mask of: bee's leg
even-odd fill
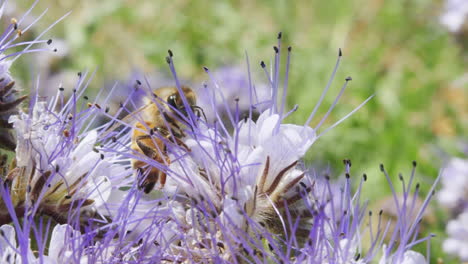
[[[174,131],[173,131],[171,136],[171,132],[170,134],[168,130],[165,129],[160,127],[156,127],[155,130],[157,131],[168,140],[171,141],[171,142],[183,147],[187,152],[191,152],[191,149],[180,139],[182,136]]]
[[[149,193],[153,189],[157,182],[159,178],[159,170],[151,166],[144,162],[142,161],[138,160],[133,163],[133,167],[137,169],[137,174],[138,188],[146,193]]]
[[[159,179],[161,179],[163,176],[160,177],[161,174],[165,174],[157,168],[150,165],[143,161],[138,160],[134,162],[133,167],[138,168],[139,172],[139,177],[144,177],[143,181],[140,178],[141,183],[139,183],[139,188],[144,190],[145,193],[149,193],[155,186]],[[165,164],[163,158],[166,157],[166,163],[167,159],[165,147],[164,146],[164,150],[160,149],[163,146],[155,145],[153,142],[153,140],[150,135],[141,135],[136,138],[135,141],[139,148],[140,148],[144,155],[152,159],[161,164]],[[142,168],[147,167],[144,169]]]
[[[148,156],[149,157],[153,157],[157,155],[158,153],[155,152],[159,149],[154,149],[154,145],[153,143],[150,135],[142,135],[137,137],[136,136],[135,142],[136,142],[138,147],[140,148],[144,155]]]
[[[174,135],[174,136],[182,138],[183,137],[185,137],[185,135],[180,126],[179,126],[175,120],[166,113],[164,113],[164,117],[169,124],[171,126],[166,128],[168,129],[165,130],[169,129],[173,131]],[[178,134],[176,134],[175,129],[179,131]]]
[[[164,186],[166,182],[167,174],[165,172],[161,171],[159,171],[160,175],[159,173],[160,178],[159,176],[159,180],[161,187],[160,185],[160,189],[164,188]],[[166,164],[170,165],[170,160],[166,155]]]

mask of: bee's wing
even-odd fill
[[[115,123],[107,129],[102,133],[101,138],[105,138],[112,132],[118,128],[123,125],[130,126],[134,127],[133,126],[142,118],[138,115],[150,105],[148,104],[147,104],[130,113],[123,118],[121,119],[114,119]]]

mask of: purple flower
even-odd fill
[[[457,158],[452,158],[448,163],[443,170],[443,172],[441,177],[442,189],[438,192],[437,199],[440,204],[456,213],[457,212],[461,212],[467,210],[468,200],[468,176],[468,160]]]
[[[21,41],[22,35],[30,29],[30,28],[37,20],[28,25],[24,25],[26,14],[19,20],[12,18],[10,24],[0,37],[0,148],[12,151],[15,149],[15,139],[11,131],[11,126],[8,122],[9,117],[13,114],[17,113],[17,108],[20,103],[24,101],[27,97],[26,95],[18,96],[18,90],[12,77],[9,70],[12,63],[23,54],[28,53],[49,50],[45,48],[32,48],[40,44],[51,44],[52,40],[42,40],[41,37],[47,30],[38,36],[35,40],[29,41]],[[3,0],[0,7],[0,18],[1,18],[8,2]],[[16,47],[24,47],[22,50],[8,54],[9,50]]]
[[[442,171],[441,181],[442,183],[442,187],[437,196],[437,200],[443,207],[448,209],[453,217],[448,222],[446,229],[448,237],[443,243],[443,250],[449,254],[458,257],[463,261],[468,261],[468,254],[466,253],[468,248],[468,229],[466,228],[468,224],[468,197],[467,193],[468,189],[468,161],[460,158],[451,158]]]
[[[449,254],[455,256],[459,257],[461,261],[468,261],[468,212],[466,210],[460,214],[454,219],[450,220],[447,225],[447,233],[448,237],[443,243],[443,250]]]
[[[131,130],[135,127],[116,117],[135,106],[133,88],[114,116],[108,113],[111,95],[91,100],[85,95],[87,74],[81,74],[69,100],[64,100],[62,88],[43,102],[36,96],[31,100],[29,112],[9,117],[17,136],[16,165],[0,183],[0,218],[1,222],[0,251],[18,262],[78,263],[262,263],[266,260],[289,263],[369,263],[378,260],[382,263],[424,263],[426,258],[410,249],[431,237],[418,238],[419,222],[431,196],[425,199],[418,214],[413,212],[419,185],[413,191],[414,169],[407,184],[401,177],[404,192],[401,200],[394,191],[398,219],[392,232],[379,216],[378,223],[366,225],[373,213],[367,211],[365,202],[361,202],[361,191],[368,176],[359,177],[358,191],[351,190],[351,161],[345,160],[346,176],[342,185],[331,182],[330,177],[311,173],[302,163],[302,158],[317,140],[356,111],[366,102],[334,124],[322,130],[322,126],[352,78],[346,79],[335,101],[314,128],[309,126],[331,85],[342,57],[341,51],[329,82],[309,118],[301,125],[284,123],[284,118],[296,111],[297,106],[287,111],[285,101],[292,48],[287,49],[286,77],[280,84],[281,33],[279,34],[271,73],[262,61],[261,67],[272,90],[261,108],[253,98],[253,84],[247,59],[248,86],[245,91],[249,94],[247,108],[241,107],[241,99],[232,101],[217,84],[216,77],[205,67],[214,85],[205,87],[211,96],[209,105],[203,108],[203,113],[213,113],[214,122],[206,120],[197,106],[189,105],[177,76],[171,52],[167,60],[183,103],[177,107],[167,98],[148,96],[148,101],[156,105],[164,118],[160,128],[146,131],[151,140],[159,140],[164,146],[163,163],[131,149]],[[144,174],[131,168],[131,159],[136,159],[167,174],[166,186],[147,195],[138,188]],[[174,119],[181,124],[184,136],[173,133]],[[141,112],[131,113],[133,121],[144,122]],[[96,121],[100,115],[110,120],[97,126]],[[368,233],[370,247],[364,248],[363,238]],[[125,126],[120,130],[108,130],[117,123]],[[393,186],[385,169],[380,166],[393,190]],[[162,127],[168,131],[167,136],[160,133]],[[258,118],[254,116],[254,109],[259,110]],[[31,249],[31,238],[36,242]]]
[[[256,116],[271,104],[271,96],[272,88],[268,85],[262,83],[255,85],[252,81],[252,76],[249,76],[250,72],[242,67],[224,67],[214,72],[210,75],[211,79],[203,87],[198,89],[197,92],[201,107],[210,109],[213,105],[216,109],[216,113],[227,121],[229,115],[234,115],[237,111],[241,117],[248,116],[250,110]],[[207,111],[206,116],[209,121],[214,121],[216,117],[212,111]]]

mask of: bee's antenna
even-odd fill
[[[198,117],[200,118],[200,111],[202,114],[205,122],[207,122],[207,119],[205,114],[203,108],[200,107],[196,105],[192,105],[192,107],[191,105],[192,111],[196,112]]]

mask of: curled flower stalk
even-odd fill
[[[29,97],[26,95],[19,95],[19,90],[9,70],[12,63],[24,54],[28,53],[49,52],[58,52],[52,43],[52,39],[43,39],[43,37],[54,25],[62,20],[66,15],[59,19],[36,37],[32,40],[24,40],[23,36],[30,31],[32,27],[47,12],[44,12],[30,23],[26,24],[27,17],[36,4],[37,0],[26,13],[20,19],[12,18],[10,24],[0,37],[0,148],[14,152],[16,140],[11,132],[12,127],[8,117],[18,113],[18,106]],[[8,1],[2,1],[0,7],[0,16],[1,18],[5,9]],[[20,51],[8,52],[13,49]]]

